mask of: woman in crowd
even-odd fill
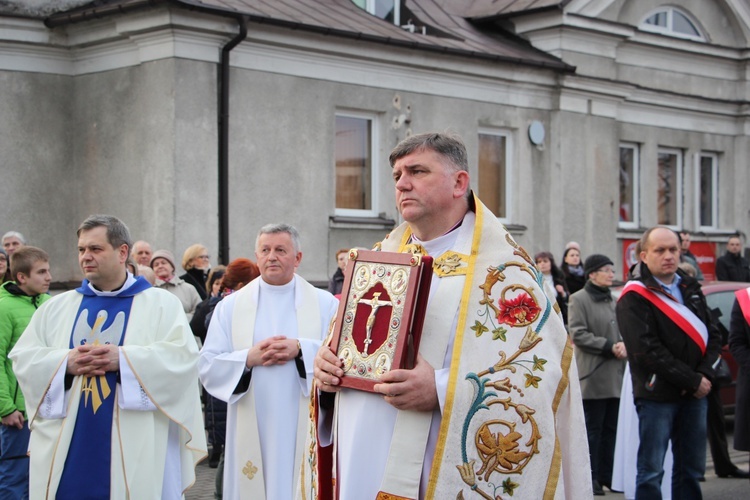
[[[543,274],[544,280],[544,285],[552,294],[555,298],[560,309],[565,323],[567,325],[568,310],[567,312],[568,291],[562,271],[556,266],[553,255],[547,251],[536,253],[534,259],[539,271]]]
[[[207,323],[206,319],[208,315],[222,298],[222,280],[225,274],[226,266],[220,265],[212,268],[209,273],[205,288],[208,295],[209,296],[197,306],[195,313],[190,323],[191,328],[195,336],[201,339],[201,343],[205,342],[205,338],[207,331]]]
[[[218,286],[220,291],[216,300],[211,300],[205,315],[204,330],[208,328],[214,308],[224,297],[239,290],[260,275],[257,265],[251,260],[244,258],[237,258],[227,266],[222,279],[212,282],[212,291]],[[212,450],[209,460],[209,466],[214,469],[219,465],[225,442],[227,404],[206,393],[206,426],[212,446]],[[223,474],[223,466],[220,466],[217,471],[216,482],[217,494],[216,498],[221,498],[221,481]]]
[[[561,269],[563,273],[568,291],[571,296],[575,293],[583,288],[586,282],[586,278],[583,267],[581,263],[581,259],[580,250],[575,247],[568,247],[563,254],[563,262],[561,265]]]
[[[626,349],[620,335],[616,319],[615,302],[610,291],[614,276],[613,262],[605,255],[593,254],[586,259],[584,269],[587,280],[583,289],[571,295],[568,306],[570,335],[575,346],[575,356],[579,371],[591,466],[594,495],[604,495],[603,485],[611,489],[620,396],[626,361]]]
[[[184,253],[182,259],[182,267],[187,272],[179,277],[195,288],[199,295],[201,300],[205,300],[209,296],[206,291],[206,287],[207,275],[210,268],[210,259],[207,248],[200,244],[194,244],[187,248]]]
[[[190,322],[197,306],[201,300],[199,295],[195,288],[181,279],[175,276],[175,269],[174,258],[171,252],[164,250],[159,250],[153,253],[150,265],[156,276],[155,287],[164,289],[177,296],[183,305],[183,309],[187,316]]]
[[[10,269],[10,265],[8,256],[4,249],[0,249],[0,284],[4,283],[11,280]]]

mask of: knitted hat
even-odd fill
[[[603,267],[607,265],[615,265],[607,256],[600,254],[593,254],[586,258],[584,265],[584,275],[588,278],[589,274],[598,270]]]
[[[150,267],[153,268],[153,264],[156,259],[161,258],[167,260],[174,269],[176,269],[174,257],[172,253],[167,250],[158,250],[152,254],[150,263]]]

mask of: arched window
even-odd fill
[[[646,16],[639,26],[640,30],[663,34],[669,36],[694,40],[699,41],[707,41],[706,37],[698,27],[697,22],[693,21],[687,13],[675,7],[661,7]]]

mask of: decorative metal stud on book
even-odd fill
[[[432,257],[406,253],[383,252],[352,249],[349,254],[349,261],[344,272],[345,278],[331,344],[343,364],[344,376],[341,380],[341,386],[373,392],[373,388],[383,373],[393,369],[412,368],[416,360],[432,274]]]

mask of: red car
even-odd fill
[[[731,282],[712,281],[712,282],[702,282],[702,289],[710,308],[718,310],[719,320],[728,333],[732,308],[735,301],[735,291],[742,289],[747,288],[750,284],[741,282]],[[734,414],[735,406],[736,381],[738,369],[737,365],[729,350],[727,344],[722,347],[722,356],[728,363],[732,377],[732,383],[728,386],[722,387],[720,393],[723,406],[726,414]]]
[[[715,281],[701,282],[703,292],[710,308],[716,311],[719,320],[728,333],[732,308],[735,300],[735,296],[734,292],[741,289],[747,288],[750,284],[742,282]],[[724,409],[726,414],[734,414],[735,405],[736,380],[738,369],[736,362],[729,351],[728,346],[724,345],[722,349],[722,356],[727,362],[730,368],[732,379],[732,383],[728,386],[722,387],[720,394]],[[618,298],[623,287],[612,287],[613,297]]]

